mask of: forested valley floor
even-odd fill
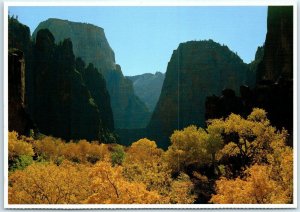
[[[67,142],[61,139],[43,135],[21,136],[14,132],[9,132],[9,151],[8,155],[9,167],[9,186],[8,190],[9,204],[97,204],[104,203],[127,204],[139,203],[154,204],[181,204],[204,203],[226,204],[244,203],[248,204],[293,203],[293,149],[285,144],[288,136],[286,129],[277,129],[271,125],[264,110],[256,108],[244,119],[240,115],[232,114],[225,119],[213,119],[208,121],[205,130],[192,125],[181,130],[176,130],[170,136],[171,146],[165,151],[157,147],[155,141],[144,138],[132,143],[128,148],[117,144],[105,144],[100,141],[89,141],[83,140]]]

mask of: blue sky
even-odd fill
[[[217,42],[228,46],[231,50],[235,52],[247,63],[251,62],[254,58],[257,47],[264,43],[267,29],[267,7],[259,6],[244,6],[235,7],[231,6],[223,7],[136,7],[43,7],[27,7],[9,7],[9,11],[10,15],[17,15],[20,22],[29,26],[32,33],[39,23],[49,18],[57,18],[66,19],[72,21],[90,23],[104,28],[105,33],[109,43],[115,53],[117,63],[121,65],[124,75],[135,75],[145,73],[154,73],[157,71],[165,72],[173,51],[178,47],[179,43],[191,40],[197,40],[212,39]]]

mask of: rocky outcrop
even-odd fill
[[[24,105],[29,113],[31,112],[31,108],[28,106],[35,100],[33,99],[32,98],[32,89],[33,84],[32,79],[33,78],[31,69],[32,69],[32,44],[29,27],[20,23],[17,19],[13,17],[9,17],[8,20],[8,45],[9,49],[17,49],[23,52],[23,58],[25,62],[26,71],[24,72],[25,76],[25,85],[26,83],[25,90]]]
[[[236,96],[234,91],[230,89],[224,89],[221,96],[219,97],[214,95],[206,98],[205,107],[205,116],[206,120],[211,119],[223,117],[226,117],[232,113],[239,114],[244,113],[243,109],[244,109],[242,100],[241,98]]]
[[[86,66],[84,62],[81,58],[77,58],[76,61],[76,70],[79,71],[82,77],[83,81],[88,89],[91,95],[95,102],[98,107],[101,119],[102,119],[102,123],[104,127],[111,131],[114,131],[114,122],[113,115],[110,102],[110,98],[109,94],[107,90],[105,79],[103,77],[94,66],[94,65],[90,63],[86,68]]]
[[[293,132],[293,81],[282,81],[278,83],[274,83],[270,81],[262,81],[252,89],[246,86],[241,86],[240,91],[240,97],[236,96],[220,95],[222,96],[211,96],[207,97],[205,105],[206,105],[206,109],[205,113],[206,119],[220,118],[224,118],[232,113],[239,114],[245,117],[250,114],[251,110],[255,107],[264,109],[267,111],[267,115],[272,125],[277,127],[277,129],[286,128],[291,136]],[[292,147],[292,137],[290,137],[288,143]]]
[[[220,95],[223,88],[229,88],[233,90],[238,94],[240,85],[247,83],[247,75],[249,70],[246,64],[226,46],[222,46],[214,41],[210,40],[208,41],[193,41],[180,44],[177,50],[174,51],[168,66],[160,97],[149,124],[148,129],[151,138],[157,141],[159,146],[164,147],[168,146],[169,137],[175,129],[181,129],[192,124],[200,126],[204,126],[205,122],[205,100],[207,96],[216,95]]]
[[[75,139],[100,140],[103,127],[98,108],[82,80],[81,74],[75,71],[75,58],[72,49],[72,42],[69,40],[65,40],[59,45],[55,45],[53,35],[46,29],[38,31],[33,53],[35,60],[33,67],[34,85],[33,95],[35,100],[32,106],[33,110],[33,118],[41,132],[48,135],[51,135],[69,140]]]
[[[9,131],[15,131],[22,135],[29,135],[30,129],[34,129],[34,125],[28,114],[25,110],[25,103],[24,105],[25,97],[25,64],[23,52],[17,49],[10,49],[8,56],[8,115],[8,127]]]
[[[257,72],[257,84],[262,80],[270,80],[274,82],[278,81],[280,78],[287,79],[293,79],[293,6],[270,6],[268,9],[267,32],[264,50],[264,54],[262,62],[258,65]]]
[[[21,23],[13,17],[9,17],[9,49],[20,47],[22,51],[10,51],[9,66],[11,80],[9,81],[10,95],[10,99],[9,114],[15,122],[10,121],[10,123],[22,123],[22,117],[15,115],[27,111],[29,115],[36,125],[35,130],[47,135],[51,135],[69,140],[75,139],[99,140],[102,142],[115,142],[116,138],[114,132],[113,117],[108,93],[105,81],[100,73],[90,64],[86,68],[84,62],[80,59],[75,60],[72,43],[70,39],[66,39],[55,45],[55,40],[52,34],[46,29],[37,32],[35,42],[31,42],[29,28]],[[18,105],[22,106],[24,111],[20,110]],[[83,69],[79,69],[81,63]],[[32,125],[28,128],[32,129]]]
[[[248,65],[249,69],[249,73],[247,77],[248,82],[248,86],[253,89],[256,84],[256,74],[258,65],[262,62],[264,54],[264,46],[259,46],[257,49],[255,56],[255,59],[249,64]]]
[[[156,105],[160,95],[164,79],[165,79],[165,75],[164,74],[160,72],[156,72],[155,74],[147,73],[141,75],[131,76],[129,76],[125,77],[129,79],[133,82],[133,86],[135,94],[145,103],[148,109],[152,112],[154,109]]]
[[[114,53],[108,43],[102,28],[89,24],[73,22],[65,20],[55,19],[52,18],[40,23],[33,35],[34,40],[38,30],[46,28],[53,34],[57,43],[58,43],[67,38],[71,39],[73,43],[73,49],[75,56],[83,59],[87,64],[92,63],[103,75],[107,83],[106,83],[108,90],[114,118],[114,126],[117,128],[142,128],[146,126],[148,122],[150,114],[147,109],[144,103],[135,96],[132,85],[132,82],[124,77],[120,66],[116,65]]]
[[[16,48],[14,49],[18,49],[22,51],[24,55],[24,59],[27,58],[30,53],[31,49],[31,42],[30,31],[29,27],[20,23],[17,19],[13,17],[9,17],[8,20],[8,45],[9,49]]]

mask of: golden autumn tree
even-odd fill
[[[178,179],[173,179],[171,175],[171,170],[168,165],[164,157],[164,151],[158,148],[155,142],[145,138],[139,140],[135,142],[129,147],[127,151],[125,160],[123,164],[124,168],[123,173],[128,181],[142,183],[146,185],[146,189],[150,191],[154,191],[158,192],[161,196],[160,203],[180,203],[185,204],[194,202],[195,198],[192,192],[193,188],[193,185],[188,176],[182,173]]]
[[[147,185],[147,189],[151,190],[155,190],[160,189],[165,187],[165,185],[170,183],[169,174],[170,171],[167,169],[166,164],[162,159],[163,151],[162,149],[157,148],[156,143],[145,138],[133,143],[128,149],[126,153],[126,157],[122,167],[124,167],[123,174],[129,181],[133,181],[145,183]]]
[[[210,201],[213,203],[226,204],[285,204],[292,203],[292,190],[290,187],[290,185],[286,187],[286,182],[292,179],[287,180],[283,178],[280,181],[275,179],[279,176],[274,176],[275,172],[272,172],[272,168],[266,165],[260,165],[256,164],[248,168],[245,172],[246,176],[248,176],[243,179],[239,178],[234,179],[230,179],[222,178],[216,182],[216,190],[217,194],[213,195]]]
[[[171,182],[171,189],[170,189],[168,194],[165,194],[165,199],[168,201],[163,203],[180,204],[190,204],[194,203],[196,196],[195,194],[191,192],[194,187],[194,186],[188,175],[184,173],[180,173],[180,175],[176,179]]]
[[[113,168],[109,162],[98,162],[92,169],[90,175],[91,181],[91,189],[95,192],[85,200],[85,203],[94,204],[137,204],[144,203],[142,204],[159,203],[160,201],[160,195],[156,192],[146,190],[146,186],[142,183],[132,182],[127,181],[122,175],[123,169],[121,166],[114,166]]]
[[[24,155],[33,156],[34,154],[32,145],[24,140],[23,137],[20,137],[17,132],[13,131],[8,133],[8,158],[9,160],[13,160],[18,157],[22,155]]]
[[[47,161],[52,161],[56,163],[60,162],[65,159],[73,162],[82,163],[95,163],[100,160],[104,160],[106,161],[110,160],[110,153],[106,144],[100,144],[95,141],[91,142],[91,143],[85,140],[81,140],[77,143],[73,142],[66,143],[62,140],[58,138],[48,136],[36,141],[33,144],[36,154],[43,159]]]
[[[65,146],[65,143],[60,139],[49,136],[45,136],[39,140],[36,140],[33,144],[33,145],[35,152],[39,158],[48,161],[57,161],[63,154],[63,150]]]
[[[166,153],[166,157],[170,167],[174,172],[178,172],[185,171],[188,166],[193,165],[200,165],[209,162],[209,156],[207,151],[205,147],[205,144],[207,136],[206,132],[201,128],[198,129],[197,127],[192,125],[182,130],[177,130],[172,134],[170,139],[171,143]]]
[[[210,163],[215,164],[216,157],[216,153],[223,147],[223,143],[222,138],[220,134],[220,130],[215,126],[210,126],[207,131],[192,125],[181,130],[177,130],[172,134],[170,139],[171,143],[166,153],[166,157],[170,167],[174,172],[178,172],[185,171],[190,165],[199,166]]]
[[[16,171],[9,176],[9,203],[12,204],[72,204],[79,203],[92,194],[92,192],[89,187],[91,183],[90,179],[88,175],[89,167],[80,164],[76,164],[65,161],[59,166],[52,163],[36,163],[29,166],[24,171]]]
[[[217,119],[208,121],[208,127],[216,127],[219,129],[224,140],[225,145],[222,149],[218,154],[219,159],[222,158],[228,158],[233,157],[237,158],[243,169],[252,164],[265,162],[267,159],[267,155],[273,151],[272,146],[275,143],[280,146],[285,146],[285,141],[287,137],[287,130],[277,131],[276,128],[270,125],[270,121],[267,119],[266,112],[262,109],[254,108],[251,114],[245,119],[240,116],[241,115],[232,114],[227,118],[225,120],[221,119]]]
[[[70,143],[66,143],[64,148],[63,151],[63,156],[68,160],[80,163],[85,163],[89,162],[91,163],[95,163],[100,160],[105,160],[105,161],[109,160],[110,156],[110,154],[108,148],[106,144],[100,144],[95,141],[91,142],[91,143],[85,140],[81,140],[77,143],[71,142]]]
[[[32,157],[34,154],[33,148],[31,144],[31,140],[27,139],[23,136],[19,136],[17,132],[13,131],[8,133],[8,153],[9,171],[13,171],[19,169],[23,169],[27,166],[31,164],[33,161]]]
[[[285,144],[287,136],[286,130],[278,131],[270,125],[269,121],[266,117],[266,112],[261,109],[254,109],[247,119],[243,119],[236,115],[232,115],[225,120],[213,120],[210,124],[223,125],[225,134],[235,132],[238,136],[236,142],[230,142],[222,149],[221,154],[229,156],[240,156],[244,161],[248,160],[248,163],[243,164],[246,168],[242,175],[234,179],[222,178],[216,182],[216,194],[212,196],[210,201],[214,203],[230,204],[233,203],[278,203],[283,204],[288,203],[292,203],[293,195],[293,150]]]

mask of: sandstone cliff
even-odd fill
[[[230,88],[239,94],[239,86],[247,82],[248,67],[243,61],[226,46],[222,46],[214,41],[211,40],[207,41],[192,41],[180,44],[177,50],[174,51],[168,66],[160,97],[149,124],[148,129],[151,138],[158,141],[159,146],[168,147],[168,138],[175,129],[181,129],[192,124],[200,126],[204,126],[205,122],[205,101],[206,97],[214,94],[219,96],[224,88]]]
[[[83,70],[76,70],[78,63],[76,63],[74,54],[71,40],[67,39],[55,45],[55,40],[52,34],[46,29],[39,31],[36,35],[35,42],[31,42],[29,28],[21,23],[13,17],[9,17],[9,47],[11,50],[9,64],[10,75],[13,80],[9,81],[10,93],[10,98],[9,113],[11,120],[9,129],[16,129],[22,122],[22,117],[17,118],[16,114],[20,114],[21,108],[28,113],[36,125],[36,130],[44,134],[51,135],[69,140],[74,139],[100,140],[103,142],[115,142],[113,119],[108,93],[105,82],[101,74],[90,64],[87,68],[82,60]],[[14,48],[20,48],[22,51],[15,52]],[[34,127],[30,125],[30,130]]]
[[[257,82],[264,80],[270,80],[275,82],[283,78],[286,79],[293,79],[293,6],[272,6],[268,8],[267,32],[264,50],[264,54],[262,62],[258,65],[257,72]]]
[[[268,8],[267,33],[264,49],[258,47],[255,60],[249,67],[256,72],[257,80],[253,89],[241,85],[241,96],[236,98],[243,103],[236,108],[237,104],[233,104],[234,100],[223,95],[219,97],[213,96],[207,98],[206,103],[206,119],[224,117],[231,112],[235,112],[244,116],[249,114],[253,107],[257,107],[265,109],[272,124],[279,129],[283,128],[287,129],[290,135],[289,137],[288,144],[292,146],[293,142],[293,116],[293,8],[285,6],[272,6]],[[223,108],[227,108],[226,112]]]
[[[81,58],[77,58],[75,64],[76,62],[76,70],[81,74],[83,81],[84,82],[96,104],[98,107],[101,119],[102,119],[102,123],[105,127],[111,131],[114,131],[114,122],[113,115],[111,107],[110,98],[109,94],[107,90],[105,79],[103,77],[94,66],[91,62],[86,68],[86,66],[84,62]]]
[[[73,49],[75,56],[83,59],[87,64],[92,63],[104,76],[110,97],[111,104],[114,118],[114,126],[117,128],[142,128],[146,126],[148,122],[150,114],[147,109],[144,103],[137,98],[134,94],[132,82],[124,77],[120,66],[116,65],[114,53],[108,43],[102,28],[89,24],[73,22],[65,20],[55,19],[52,18],[40,23],[33,34],[34,40],[38,30],[46,28],[53,34],[57,43],[67,38],[71,39],[73,43]]]
[[[44,29],[37,32],[36,42],[34,46],[33,54],[35,59],[33,67],[34,85],[33,95],[35,100],[33,104],[33,118],[41,132],[65,139],[84,139],[93,140],[100,139],[101,120],[98,108],[88,90],[83,83],[80,73],[76,72],[75,67],[75,58],[72,49],[72,44],[70,40],[65,40],[57,46],[54,42],[54,37],[48,30]]]
[[[34,129],[34,125],[28,114],[25,109],[25,65],[24,56],[23,52],[17,49],[10,49],[8,56],[8,115],[8,127],[9,131],[15,131],[22,135],[29,135],[30,129]]]

